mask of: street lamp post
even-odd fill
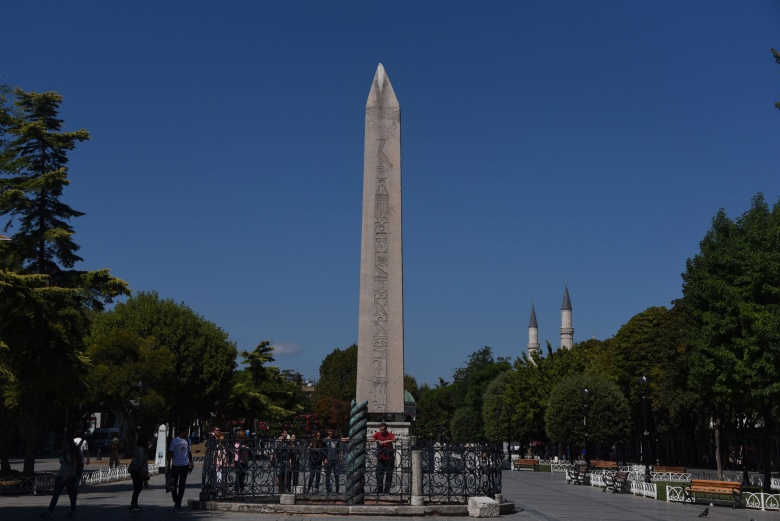
[[[652,452],[654,456],[653,460],[655,465],[660,465],[660,461],[658,443],[658,422],[659,410],[656,406],[652,408],[653,424],[653,445]]]
[[[585,459],[586,465],[586,470],[589,469],[590,459],[590,453],[588,447],[588,405],[589,391],[586,387],[581,390],[581,397],[583,409],[584,444]]]
[[[740,438],[741,442],[739,451],[737,457],[739,460],[742,467],[742,482],[743,486],[749,485],[749,473],[747,469],[746,458],[747,453],[745,432],[746,422],[746,415],[742,407],[737,407],[737,413],[738,429],[741,435]]]
[[[642,445],[640,449],[642,454],[642,462],[645,466],[645,482],[650,483],[651,481],[650,470],[649,437],[649,433],[647,425],[647,420],[646,403],[649,379],[645,376],[642,376],[640,380],[642,384],[642,410],[643,428]],[[646,443],[647,447],[647,455],[644,449]]]
[[[140,380],[137,385],[139,390],[138,407],[138,424],[136,428],[139,433],[141,431],[142,413],[142,401],[144,389],[144,384],[143,380]]]
[[[508,459],[511,466],[511,461],[512,461],[511,457],[512,453],[511,440],[512,436],[511,435],[511,414],[513,409],[511,405],[507,405],[506,407],[508,426],[508,444],[507,448],[508,452]]]

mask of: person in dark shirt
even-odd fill
[[[319,492],[322,467],[325,459],[326,446],[321,437],[321,433],[317,430],[309,445],[309,477],[307,485],[307,491],[312,492],[312,485],[314,485],[313,492]]]

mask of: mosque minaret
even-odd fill
[[[573,345],[573,339],[574,329],[572,326],[572,307],[568,290],[568,286],[566,283],[564,292],[563,301],[561,309],[561,326],[560,330],[561,340],[561,346],[567,349],[571,349]],[[539,355],[540,347],[538,336],[538,325],[533,300],[532,304],[528,329],[528,343],[527,345],[529,358],[532,362],[534,355]]]
[[[527,347],[528,347],[529,359],[533,361],[534,355],[538,355],[540,346],[538,339],[538,327],[535,310],[533,301],[531,311],[529,325],[529,339]]]
[[[567,283],[566,283],[561,311],[561,326],[560,330],[561,338],[561,346],[571,350],[573,344],[573,337],[574,329],[572,326],[572,306],[570,300]]]

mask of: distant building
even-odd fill
[[[301,384],[301,388],[305,395],[310,399],[312,396],[316,388],[316,383],[311,380],[310,378],[306,378]]]

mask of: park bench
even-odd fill
[[[35,477],[15,476],[6,477],[0,478],[0,495],[5,494],[14,494],[35,493],[35,487],[36,481]]]
[[[626,493],[630,491],[628,476],[628,472],[620,471],[613,474],[605,474],[603,477],[605,485],[603,492],[610,488],[615,493]]]
[[[538,460],[534,459],[516,459],[513,463],[515,470],[519,470],[528,469],[532,471],[538,471]]]
[[[705,499],[709,501],[722,500],[733,502],[733,508],[742,508],[741,483],[737,482],[713,480],[698,480],[694,479],[689,486],[683,489],[684,498],[683,503],[688,502],[695,503],[698,498]]]
[[[618,465],[616,461],[598,460],[592,460],[591,463],[591,467],[595,470],[601,470],[618,471]]]
[[[573,483],[577,485],[584,484],[585,480],[588,475],[588,469],[587,465],[576,465],[566,471],[567,475],[567,483],[569,484]]]
[[[682,474],[686,473],[687,470],[686,467],[674,466],[657,465],[653,467],[653,472],[656,473]]]

